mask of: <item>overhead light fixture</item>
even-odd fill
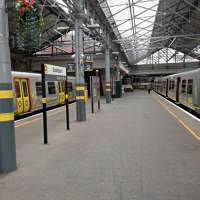
[[[97,53],[94,55],[102,55],[104,53]]]
[[[119,52],[112,52],[112,55],[119,55]]]
[[[70,28],[67,26],[63,27],[57,27],[57,30],[66,30]]]
[[[89,24],[88,23],[87,28],[91,29],[95,29],[100,28],[100,25],[98,24]]]

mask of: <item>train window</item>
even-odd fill
[[[186,80],[183,80],[182,82],[181,93],[186,93]]]
[[[53,82],[48,82],[48,93],[51,94],[56,94],[56,92],[55,83]]]
[[[42,83],[41,82],[37,82],[35,83],[36,91],[36,95],[38,96],[42,96]]]
[[[27,85],[25,81],[23,81],[22,84],[24,95],[24,97],[28,97],[28,90]]]
[[[16,98],[21,98],[20,84],[17,80],[15,83],[15,88]]]
[[[190,79],[188,81],[187,93],[190,94],[194,93],[193,92],[193,81],[194,80]]]

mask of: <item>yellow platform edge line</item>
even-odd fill
[[[35,123],[36,122],[43,119],[43,117],[37,117],[37,118],[23,122],[15,124],[15,128],[23,127],[24,126]],[[50,117],[60,113],[64,111],[63,109],[52,113],[49,113],[48,112],[47,117]]]
[[[182,119],[181,119],[174,113],[167,107],[169,106],[167,106],[158,99],[159,98],[154,95],[152,95],[156,100],[156,101],[160,103],[160,105],[162,105],[165,109],[166,110],[182,125],[191,135],[199,141],[200,141],[200,137],[198,133],[197,133],[191,128],[186,124],[185,123]]]

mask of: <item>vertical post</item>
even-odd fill
[[[120,81],[120,69],[119,62],[119,58],[118,56],[116,61],[117,69],[117,81]]]
[[[94,113],[94,100],[93,87],[93,78],[94,77],[90,76],[90,90],[91,104],[91,112]]]
[[[47,124],[47,105],[46,92],[45,77],[45,65],[43,64],[41,64],[41,70],[42,86],[42,96],[43,112],[43,128],[44,140],[44,144],[48,144],[48,139]]]
[[[69,117],[69,102],[68,87],[68,76],[67,72],[68,74],[67,69],[66,67],[66,73],[65,88],[65,97],[66,111],[66,126],[67,130],[70,130]]]
[[[100,81],[99,70],[96,70],[96,74],[97,80],[99,80],[98,84],[99,82],[98,88],[99,86],[99,88],[96,89],[98,89],[97,93],[98,97],[97,95],[98,101],[98,110],[100,110],[100,98],[101,94],[100,96]]]
[[[75,21],[75,30],[76,52],[75,56],[76,64],[76,115],[77,121],[85,121],[86,119],[85,95],[85,89],[84,70],[84,65],[83,46],[83,40],[82,19],[82,15],[84,11],[84,1],[82,0],[80,0],[76,3],[79,4],[79,8],[80,12],[76,14],[78,15]]]
[[[9,35],[8,30],[8,16],[6,12],[5,0],[0,0],[0,47],[1,51],[0,56],[0,173],[7,173],[17,169],[16,162],[16,155],[15,134],[14,121],[13,98],[11,74],[10,52],[8,38]]]
[[[106,103],[111,103],[111,85],[110,70],[110,48],[111,50],[110,43],[110,37],[107,31],[106,34],[106,43],[105,47],[106,45],[105,54],[105,58],[106,74]]]

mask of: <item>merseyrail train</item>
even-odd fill
[[[15,115],[20,115],[38,110],[42,108],[42,90],[41,75],[36,73],[14,72],[13,70],[12,74],[13,90],[14,97],[14,101]],[[62,79],[47,81],[45,82],[46,86],[47,106],[51,107],[49,106],[61,105],[65,103],[65,80],[61,78]],[[68,76],[68,86],[69,102],[75,100],[75,77],[72,77]]]
[[[154,81],[154,90],[159,93],[173,100],[177,103],[181,104],[197,112],[198,113],[200,113],[200,69],[190,71],[176,74],[160,78],[156,78]]]

